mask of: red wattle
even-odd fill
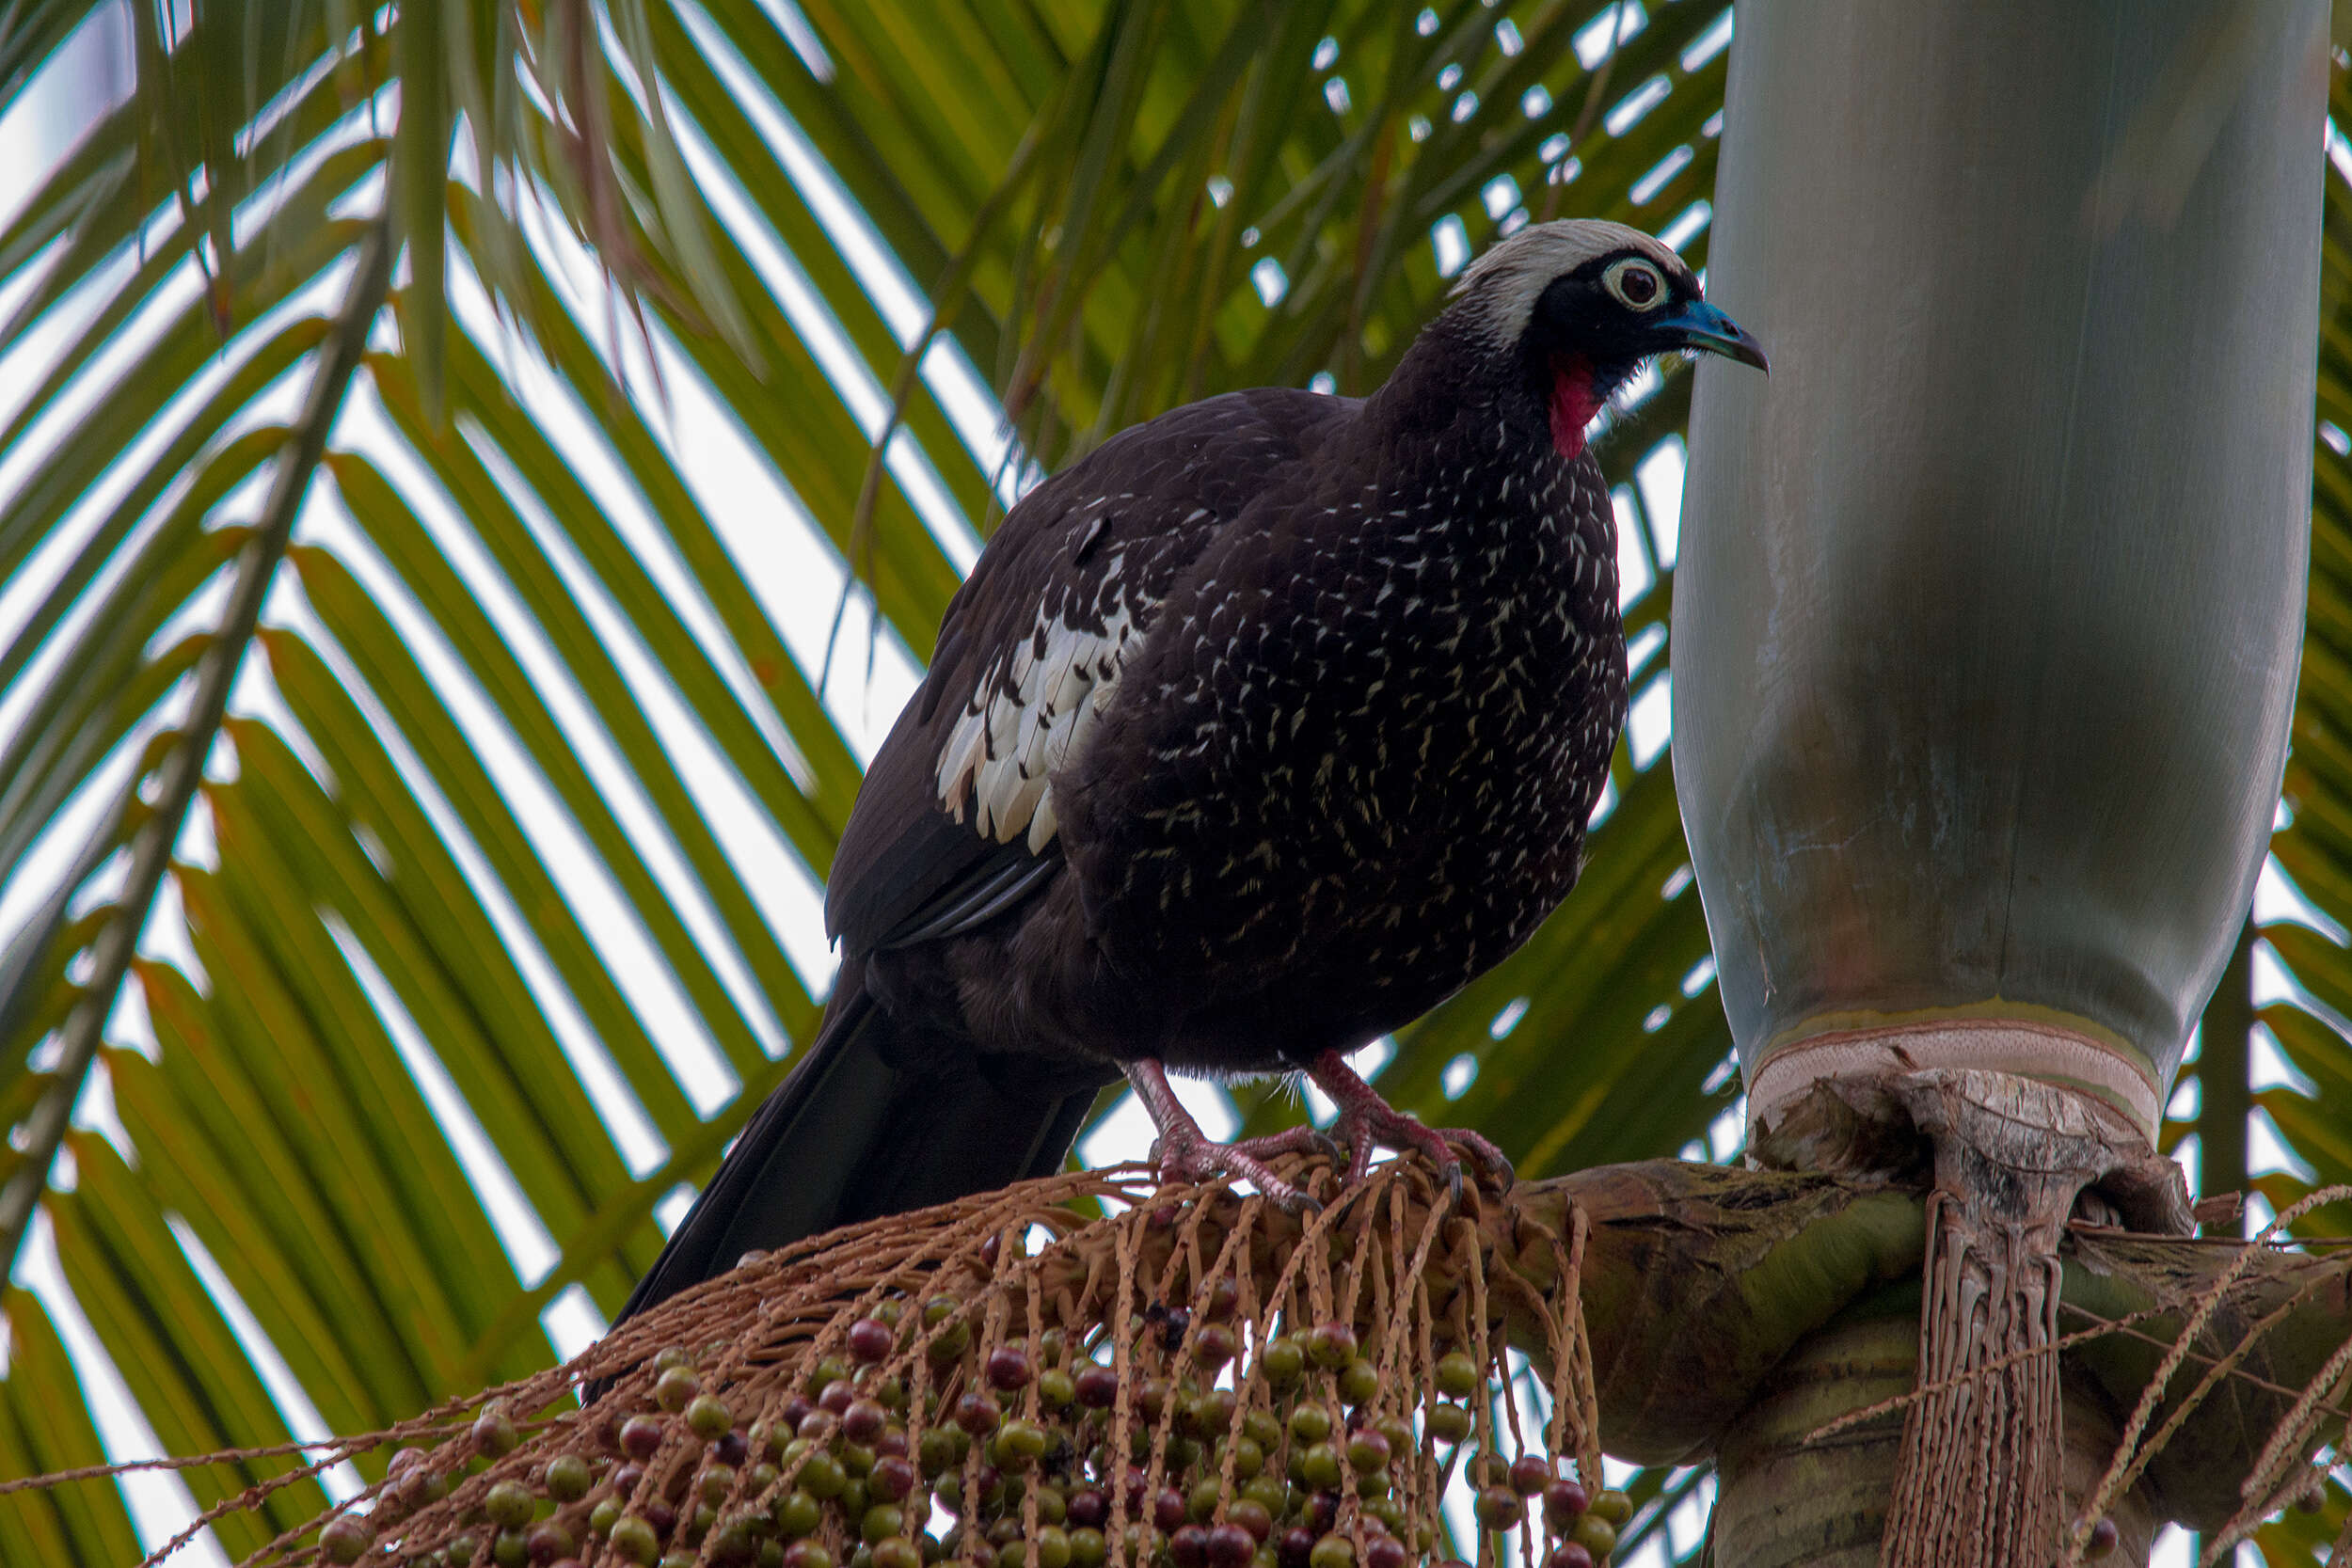
[[[1549,426],[1556,449],[1565,459],[1575,460],[1584,450],[1584,432],[1604,401],[1597,393],[1590,363],[1581,356],[1560,356],[1552,359],[1553,385],[1549,403]]]

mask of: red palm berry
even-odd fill
[[[1209,1568],[1245,1568],[1254,1555],[1257,1542],[1250,1532],[1232,1522],[1215,1526],[1207,1531],[1206,1555]]]
[[[877,1363],[886,1358],[896,1345],[896,1334],[890,1325],[876,1318],[866,1317],[851,1323],[847,1335],[848,1347],[855,1359],[864,1363]]]
[[[989,1355],[986,1370],[988,1380],[993,1386],[1003,1391],[1017,1390],[1026,1386],[1033,1376],[1031,1358],[1025,1348],[1017,1344],[1009,1343],[998,1347]]]
[[[1081,1404],[1093,1409],[1108,1409],[1115,1402],[1119,1386],[1117,1375],[1111,1368],[1096,1364],[1090,1364],[1079,1370],[1074,1378],[1076,1396]]]

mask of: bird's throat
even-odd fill
[[[1582,453],[1585,444],[1585,431],[1605,400],[1598,388],[1592,363],[1581,355],[1554,355],[1551,359],[1552,384],[1549,406],[1550,433],[1556,449],[1563,458],[1573,461]]]

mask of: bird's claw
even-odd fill
[[[1152,1146],[1150,1157],[1163,1184],[1176,1181],[1205,1182],[1221,1177],[1250,1181],[1271,1203],[1295,1215],[1319,1212],[1322,1207],[1318,1199],[1275,1173],[1263,1161],[1268,1156],[1295,1151],[1281,1136],[1241,1144],[1220,1143],[1202,1136],[1185,1136],[1180,1133],[1166,1134]]]
[[[1364,1179],[1375,1146],[1423,1155],[1446,1180],[1451,1207],[1460,1210],[1465,1191],[1465,1156],[1497,1191],[1507,1191],[1516,1178],[1512,1164],[1497,1147],[1482,1135],[1468,1129],[1432,1129],[1407,1115],[1377,1101],[1344,1108],[1337,1126],[1353,1151],[1347,1169],[1348,1185]]]

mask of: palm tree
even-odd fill
[[[986,527],[1025,477],[1171,404],[1239,385],[1376,383],[1463,259],[1502,226],[1570,212],[1643,223],[1705,261],[1732,19],[1719,4],[1097,3],[413,0],[390,11],[323,0],[34,0],[0,14],[0,107],[118,46],[129,82],[0,231],[8,397],[0,457],[0,913],[12,939],[0,977],[0,1251],[16,1260],[0,1401],[0,1475],[89,1464],[143,1440],[95,1369],[110,1366],[155,1444],[177,1454],[374,1427],[576,1346],[660,1247],[656,1212],[702,1176],[807,1036],[829,974],[807,915],[866,756]],[[1662,740],[1686,376],[1672,370],[1613,416],[1600,453],[1621,498],[1637,706],[1581,888],[1527,950],[1405,1034],[1381,1084],[1402,1104],[1482,1127],[1533,1177],[1673,1153],[1723,1157],[1738,1140],[1737,1077]],[[2241,1185],[2249,1093],[2298,1164],[2255,1182],[2269,1204],[2344,1176],[2352,777],[2333,713],[2352,647],[2352,467],[2345,466],[2344,176],[2329,173],[2310,627],[2276,861],[2302,895],[2264,905],[2211,1016],[2199,1093],[2166,1137],[2198,1137],[2211,1189]],[[0,1559],[126,1562],[175,1498],[88,1486],[0,1499]],[[1642,1537],[1710,1483],[1662,1465],[1634,1482]],[[184,1472],[200,1506],[284,1463],[261,1459]],[[1271,1126],[1297,1110],[1245,1095],[1243,1120]],[[297,1488],[272,1506],[283,1525],[325,1500]],[[262,1539],[233,1519],[219,1533],[232,1556]],[[2273,1560],[2312,1549],[2273,1528]]]

